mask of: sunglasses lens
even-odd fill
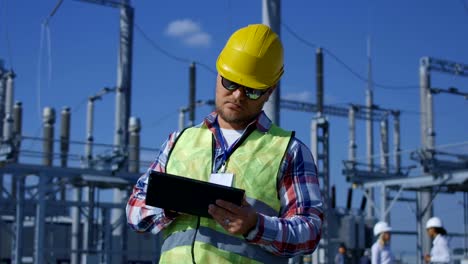
[[[261,97],[264,93],[264,91],[250,88],[244,88],[246,96],[250,99],[252,100],[256,100]]]
[[[230,91],[233,91],[239,88],[240,86],[240,85],[227,79],[223,77],[222,78],[222,83],[223,87]]]
[[[221,81],[224,88],[230,91],[234,91],[242,87],[243,87],[246,96],[251,100],[256,100],[258,99],[265,94],[268,90],[269,89],[261,90],[246,87],[239,84],[231,81],[223,77],[221,77]]]

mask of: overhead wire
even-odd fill
[[[329,55],[333,59],[341,65],[353,75],[360,80],[364,82],[369,82],[368,78],[360,74],[342,60],[330,50],[326,48],[321,47],[325,53]],[[312,48],[317,48],[318,45],[310,42],[302,37],[293,30],[286,24],[282,21],[281,24],[286,30],[290,34],[295,38],[304,44]],[[402,86],[381,84],[374,81],[371,82],[375,87],[379,87],[385,89],[397,90],[401,90],[414,89],[419,87],[416,85],[400,85]]]
[[[52,18],[60,7],[63,2],[63,0],[58,0],[58,1],[54,7],[54,8],[44,22],[46,24],[48,24],[50,19]]]
[[[37,94],[36,98],[37,102],[37,114],[40,121],[41,118],[41,85],[42,79],[41,81],[42,64],[42,60],[43,48],[44,40],[45,24],[41,24],[40,38],[39,47],[38,61],[37,70]]]
[[[44,37],[44,33],[46,36],[46,42],[47,54],[46,52],[47,60],[48,71],[47,78],[47,88],[49,87],[52,80],[52,57],[51,53],[52,51],[51,36],[50,32],[49,23],[51,19],[56,13],[62,4],[64,0],[58,0],[50,14],[45,18],[41,25],[39,56],[38,66],[37,93],[37,105],[38,115],[40,120],[42,119],[41,112],[41,106],[42,102],[41,93],[41,87],[42,59],[43,47]]]
[[[179,113],[179,110],[173,110],[169,112],[164,114],[157,119],[152,122],[148,127],[150,128],[155,126],[157,125],[161,125],[161,123],[166,121],[170,118],[171,118]]]
[[[177,56],[164,49],[160,46],[144,32],[142,28],[136,23],[134,23],[134,27],[151,46],[152,47],[157,51],[161,53],[171,59],[175,61],[180,62],[185,64],[189,64],[193,63],[198,65],[217,76],[217,72],[212,69],[207,65],[198,61],[191,60],[183,57]],[[154,125],[159,124],[163,121],[167,120],[169,118],[178,113],[178,110],[174,111],[172,111],[161,116],[161,117],[150,124],[149,127],[153,127]]]
[[[191,60],[183,57],[177,56],[171,53],[164,49],[160,46],[144,32],[142,28],[136,23],[134,23],[134,25],[137,30],[142,36],[153,48],[169,58],[176,61],[183,63],[189,64],[193,62],[194,63],[199,65],[204,68],[208,71],[216,75],[218,73],[217,72],[207,65],[201,62],[195,60]]]
[[[191,63],[192,61],[186,58],[180,57],[173,54],[160,47],[160,46],[145,33],[137,23],[134,23],[134,25],[137,30],[149,44],[151,44],[152,47],[161,53],[170,58],[173,60],[184,63]]]
[[[46,45],[47,67],[48,72],[47,75],[47,88],[49,88],[52,80],[52,51],[51,36],[50,32],[49,23],[51,19],[59,9],[63,1],[64,0],[58,0],[58,1],[51,12],[44,20],[41,24],[40,38],[38,59],[37,72],[37,111],[38,119],[42,121],[42,115],[41,111],[42,103],[42,92],[41,88],[42,84],[42,79],[41,79],[43,59],[42,57],[44,48],[44,35],[46,39]],[[40,125],[38,130],[40,133]],[[34,144],[33,141],[31,148]]]

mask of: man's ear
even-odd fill
[[[269,89],[268,94],[269,97],[276,89],[277,87],[277,84],[275,85]]]
[[[270,98],[270,97],[276,88],[278,86],[276,85],[270,88],[269,89],[266,94],[267,96],[265,100],[266,103]]]

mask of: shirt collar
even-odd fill
[[[258,130],[263,133],[265,133],[271,128],[272,124],[271,120],[268,117],[264,112],[265,111],[261,111],[257,118],[248,125],[249,126],[255,125],[257,130]],[[204,120],[204,124],[209,128],[212,128],[219,125],[217,123],[217,118],[218,114],[215,112],[213,112],[207,116]]]

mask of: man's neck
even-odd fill
[[[218,121],[219,127],[224,129],[239,130],[243,130],[247,127],[250,122],[228,122],[223,119],[219,116],[218,117]]]

